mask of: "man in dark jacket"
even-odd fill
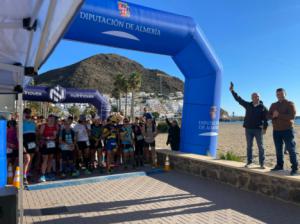
[[[171,150],[175,151],[179,151],[180,141],[180,128],[177,121],[175,120],[172,121],[172,124],[166,117],[166,123],[167,123],[169,128],[168,130],[168,134],[167,145],[170,144],[171,146]]]
[[[268,112],[266,108],[260,100],[258,93],[252,93],[251,97],[253,101],[249,102],[242,99],[234,90],[233,82],[230,84],[230,90],[234,98],[238,103],[244,107],[246,111],[246,115],[245,115],[243,127],[245,128],[246,139],[247,143],[247,164],[244,166],[247,167],[252,163],[253,155],[252,157],[253,149],[252,150],[253,142],[254,137],[256,140],[259,151],[259,161],[261,169],[264,169],[264,159],[265,161],[263,142],[263,134],[265,134],[268,126],[267,117]]]

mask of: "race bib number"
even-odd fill
[[[138,135],[137,138],[138,141],[143,140],[143,136],[142,135]]]
[[[86,141],[86,146],[90,146],[90,142],[88,141]]]
[[[47,146],[48,149],[52,148],[56,148],[54,147],[56,146],[54,141],[48,141],[46,146]]]
[[[32,142],[28,143],[28,148],[29,150],[37,148],[36,147],[36,143],[35,142]]]
[[[7,147],[7,154],[11,154],[13,151],[13,149]]]
[[[70,150],[70,149],[69,145],[65,144],[62,144],[61,146],[61,150],[65,151]]]

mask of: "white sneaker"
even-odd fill
[[[247,168],[251,168],[250,167],[252,163],[248,163],[243,167]]]

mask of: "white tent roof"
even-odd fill
[[[83,0],[1,0],[0,13],[0,92],[11,90],[11,88],[17,84],[23,82],[23,69],[19,69],[15,66],[10,66],[16,63],[20,63],[25,67],[34,67],[36,72],[50,54],[62,36],[65,30],[80,6]],[[30,28],[36,20],[37,22],[36,30],[29,30],[24,28],[22,20],[26,18],[31,18]]]

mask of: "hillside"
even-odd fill
[[[163,94],[169,95],[167,94],[179,91],[184,92],[184,85],[183,81],[162,71],[154,69],[147,69],[137,62],[116,54],[100,54],[93,56],[66,67],[55,69],[42,74],[36,77],[34,81],[36,85],[53,86],[58,84],[64,87],[80,88],[87,89],[97,89],[100,93],[111,94],[113,87],[114,78],[119,74],[129,75],[134,72],[140,73],[142,76],[142,85],[140,91],[149,92],[160,93],[160,75],[162,78],[162,84]],[[221,110],[221,115],[228,115],[227,111]]]
[[[41,85],[52,86],[58,84],[65,87],[69,87],[91,89],[98,89],[100,93],[110,94],[113,88],[114,77],[121,73],[125,75],[129,75],[134,72],[142,74],[142,86],[140,91],[159,93],[160,89],[160,78],[157,74],[162,74],[162,82],[163,94],[168,94],[172,92],[183,91],[184,84],[182,80],[171,76],[162,71],[149,69],[144,68],[142,65],[125,57],[113,54],[98,54],[74,64],[61,68],[49,71],[35,78],[35,85]]]

